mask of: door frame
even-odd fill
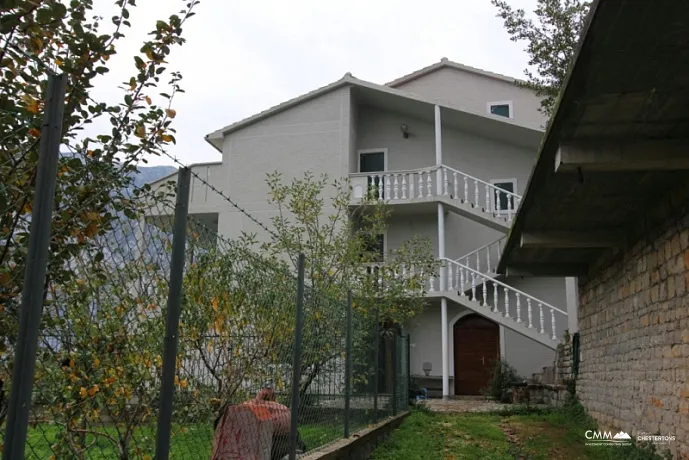
[[[450,379],[454,381],[456,374],[454,353],[455,345],[454,325],[465,316],[474,314],[482,317],[497,324],[499,328],[498,340],[499,342],[499,354],[501,360],[505,360],[506,353],[505,338],[505,329],[503,325],[472,310],[467,309],[455,315],[448,324],[448,352],[449,369],[451,369]],[[451,385],[451,389],[452,395],[455,395],[455,385]]]
[[[383,172],[388,171],[388,148],[375,148],[373,149],[363,149],[357,150],[357,173],[361,173],[361,155],[364,154],[378,153],[382,152],[384,155],[384,167]]]

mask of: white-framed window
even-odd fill
[[[517,178],[512,178],[510,179],[494,179],[489,182],[498,189],[504,190],[509,193],[503,193],[498,190],[494,190],[492,194],[492,204],[494,212],[504,213],[510,211],[515,212],[517,204],[512,194],[517,194]]]
[[[388,148],[378,148],[374,149],[357,150],[358,162],[357,170],[361,173],[386,171],[388,167]]]
[[[498,101],[488,102],[487,107],[488,113],[493,115],[502,116],[510,119],[514,118],[513,102],[510,100],[506,101]]]
[[[387,171],[388,165],[388,152],[387,148],[380,148],[376,149],[357,150],[358,160],[358,173],[372,173],[368,178],[368,193],[381,198],[386,198],[383,181],[380,175],[379,177],[374,173]]]

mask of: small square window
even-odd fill
[[[503,104],[490,104],[490,113],[494,115],[502,116],[507,118],[511,118],[511,108],[510,104],[505,103]]]

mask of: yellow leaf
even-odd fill
[[[85,398],[87,394],[87,392],[86,388],[82,387],[81,387],[79,391],[80,396],[83,398]]]
[[[89,157],[93,157],[94,155],[94,151],[92,150],[87,150],[87,156]]]
[[[145,135],[145,129],[143,125],[139,125],[136,130],[136,136],[143,138]]]
[[[147,455],[147,454],[143,456],[143,460],[152,460],[150,455]]]
[[[163,134],[161,137],[164,142],[171,142],[173,139],[173,137],[169,135]]]
[[[34,137],[40,137],[40,131],[36,128],[31,128],[30,130],[29,128],[28,134]]]
[[[62,66],[63,64],[63,63],[62,59],[58,58],[56,58],[55,62],[57,66]]]
[[[93,363],[95,368],[98,368],[100,364],[100,360],[97,358],[95,358],[94,363]]]
[[[93,397],[99,390],[99,386],[97,385],[93,385],[89,390],[88,392],[89,396]]]
[[[136,81],[134,77],[132,77],[129,82],[131,92],[135,90],[137,86]]]
[[[182,388],[186,388],[187,386],[187,381],[186,379],[182,379],[179,383]]]
[[[152,104],[152,101],[150,97],[146,96],[145,98],[146,102],[150,105]]]
[[[212,302],[212,307],[214,311],[218,311],[219,302],[217,297],[213,297]]]
[[[166,109],[166,114],[171,118],[175,118],[176,115],[176,111],[172,109]]]

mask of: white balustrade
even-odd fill
[[[402,199],[405,200],[407,199],[407,174],[405,173],[406,174],[402,174]]]
[[[399,198],[399,189],[398,174],[394,174],[393,177],[394,177],[393,188],[393,194],[394,200],[398,200]]]
[[[499,314],[506,319],[510,319],[521,327],[533,329],[534,327],[532,306],[534,302],[538,305],[540,328],[537,333],[546,335],[555,342],[558,338],[556,319],[557,314],[567,316],[566,312],[559,309],[481,272],[467,265],[475,260],[475,256],[454,261],[447,259],[443,259],[446,268],[444,276],[447,281],[444,288],[448,291],[458,291],[459,295],[463,297],[468,295],[470,300],[478,303],[480,307],[489,308],[494,313]],[[547,330],[544,308],[550,310],[549,326]],[[526,300],[526,319],[523,315],[522,306]],[[492,283],[492,300],[488,283]]]

